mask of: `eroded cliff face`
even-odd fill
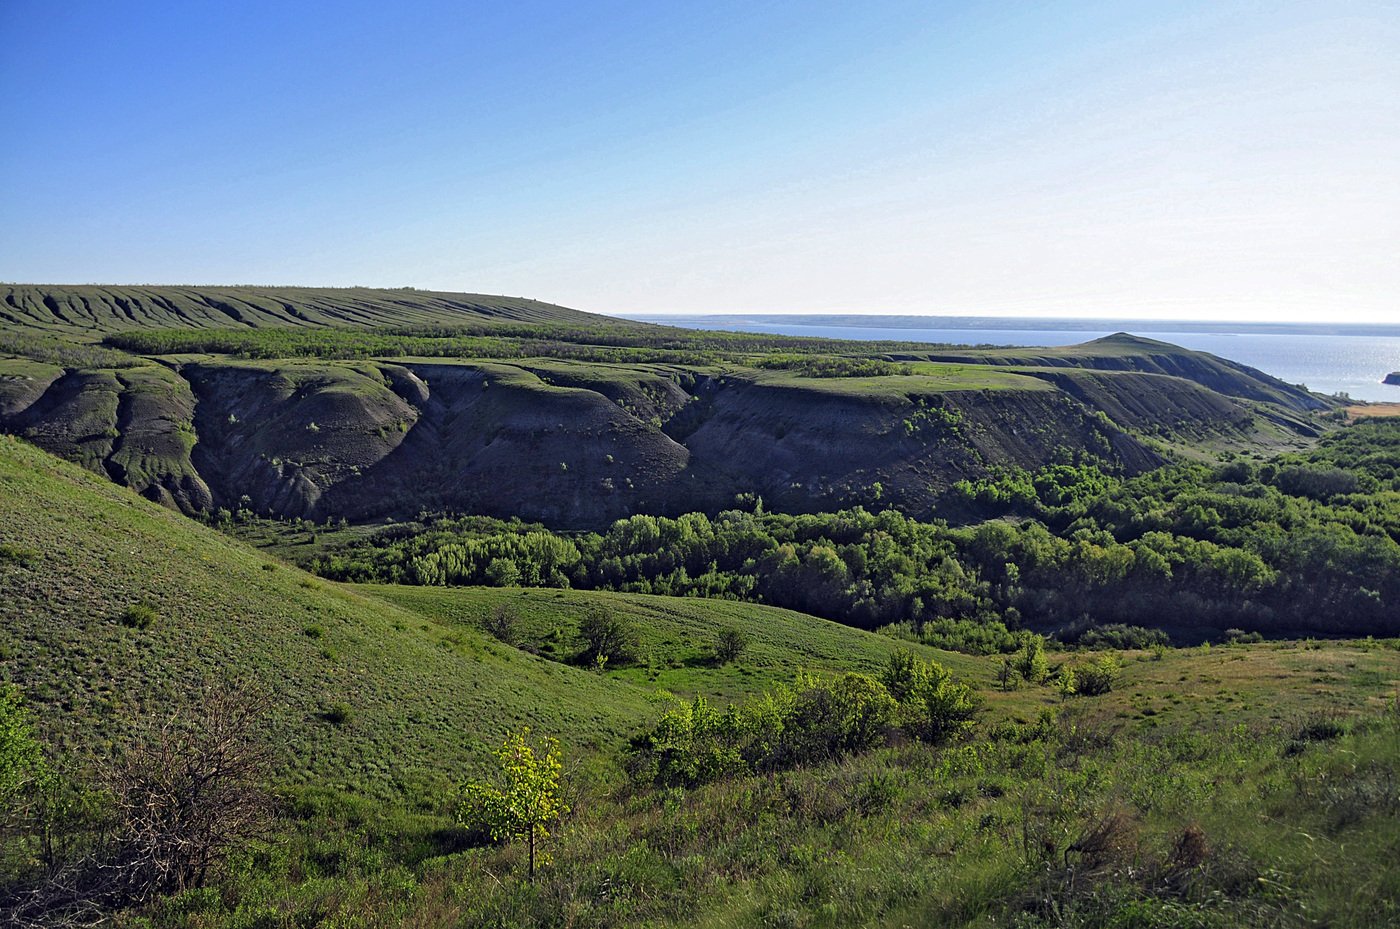
[[[24,361],[0,362],[0,428],[20,435],[42,448],[79,463],[157,501],[192,513],[210,508],[214,497],[190,457],[197,438],[193,421],[195,400],[188,383],[172,370],[155,365],[86,370],[66,370],[56,366]]]
[[[1006,377],[993,388],[954,389],[932,377],[816,380],[744,369],[707,369],[660,365],[616,366],[549,361],[499,363],[177,360],[79,372],[24,361],[0,372],[0,427],[188,513],[229,506],[285,517],[371,519],[442,509],[541,520],[557,526],[594,526],[636,512],[669,513],[730,507],[738,494],[761,494],[773,507],[801,511],[863,503],[927,516],[939,494],[958,478],[983,476],[997,466],[1039,467],[1066,449],[1085,449],[1133,474],[1163,463],[1140,436],[1150,433],[1244,441],[1265,415],[1302,434],[1308,422],[1174,376],[1049,369]]]

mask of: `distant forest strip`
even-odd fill
[[[845,354],[874,359],[887,352],[930,348],[918,343],[840,341],[764,334],[715,332],[625,324],[582,327],[566,325],[485,322],[460,326],[362,329],[325,328],[201,329],[138,330],[109,335],[103,343],[112,348],[144,355],[203,353],[226,354],[256,359],[299,357],[346,359],[401,356],[503,358],[548,356],[593,361],[676,363],[702,363],[750,353],[787,353],[770,364],[775,367],[802,367],[792,356]]]
[[[11,355],[68,368],[124,368],[148,363],[125,352],[90,344],[78,343],[43,333],[0,329],[0,356]]]
[[[1123,481],[1089,465],[1051,465],[1035,473],[1007,470],[994,479],[956,484],[950,502],[985,520],[963,528],[859,509],[812,515],[764,514],[760,501],[748,500],[748,509],[668,518],[641,515],[619,520],[603,533],[564,535],[536,525],[478,517],[445,517],[392,527],[319,558],[311,567],[328,578],[427,585],[553,586],[746,600],[792,608],[866,629],[901,624],[930,644],[982,652],[1012,650],[1018,626],[1053,629],[1069,641],[1108,625],[1162,628],[1185,640],[1217,636],[1232,629],[1273,633],[1400,635],[1400,422],[1372,420],[1332,434],[1311,451],[1262,463],[1239,458],[1212,466],[1183,463]]]

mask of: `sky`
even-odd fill
[[[527,296],[601,313],[848,313],[1113,317],[1271,321],[1400,322],[1400,3],[1366,2],[838,2],[589,2],[191,2],[0,0],[0,280],[14,282],[401,286]]]

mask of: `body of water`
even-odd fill
[[[899,327],[851,325],[849,316],[830,320],[839,324],[824,324],[819,317],[804,316],[801,322],[787,322],[778,317],[721,317],[646,316],[644,321],[686,327],[855,340],[917,341],[942,344],[1014,346],[1059,346],[1075,344],[1123,331],[1209,353],[1254,367],[1289,383],[1306,385],[1309,389],[1326,394],[1346,393],[1356,400],[1400,402],[1400,387],[1381,383],[1387,373],[1400,371],[1400,335],[1358,335],[1309,332],[1302,326],[1297,332],[1201,331],[1164,329],[1156,322],[1135,330],[1130,322],[1114,322],[1115,329],[1086,330],[1082,321],[1073,321],[1073,327],[1056,328],[1053,320],[1041,321],[1045,328],[939,327],[937,318],[929,318],[927,326],[916,326],[914,318]]]

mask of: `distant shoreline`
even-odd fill
[[[784,324],[855,328],[1039,331],[1119,331],[1168,333],[1177,332],[1253,335],[1315,335],[1400,337],[1400,325],[1368,324],[1272,323],[1229,321],[1158,320],[1131,319],[996,317],[919,315],[795,314],[694,314],[616,313],[616,317],[660,324],[713,324],[718,327],[749,324],[760,325]]]

